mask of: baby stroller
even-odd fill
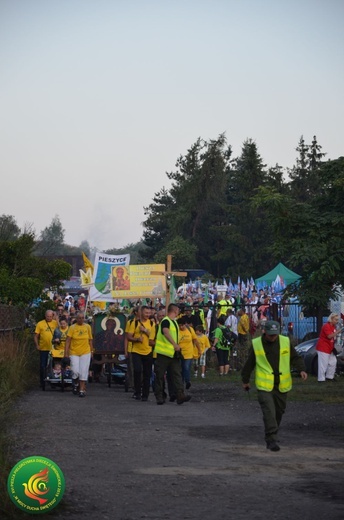
[[[64,349],[59,348],[54,346],[49,353],[48,358],[42,389],[45,390],[46,384],[50,384],[51,389],[55,389],[58,387],[63,392],[67,384],[68,385],[72,386],[72,371],[70,368],[70,359],[65,357],[64,356]]]
[[[112,383],[117,384],[124,385],[125,392],[128,392],[129,386],[127,375],[127,364],[126,359],[124,355],[118,355],[118,360],[114,363],[106,363],[105,368],[105,373],[107,376],[108,385],[110,388]]]

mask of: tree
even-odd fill
[[[227,273],[233,276],[240,275],[244,277],[252,276],[252,273],[272,267],[274,259],[268,251],[268,246],[273,238],[270,224],[263,207],[252,205],[251,201],[260,187],[268,184],[269,178],[255,142],[248,138],[243,144],[241,155],[232,162],[228,174],[227,214],[223,224],[211,230],[216,244],[218,240],[220,245],[216,247],[212,258],[221,259],[222,263],[227,265]],[[270,177],[275,173],[270,171]],[[268,235],[269,241],[265,240]]]
[[[62,226],[59,217],[56,215],[52,220],[51,224],[42,231],[40,237],[40,241],[37,245],[36,253],[42,256],[63,254],[63,248],[65,231]]]
[[[328,308],[329,298],[335,298],[338,285],[344,286],[344,217],[342,209],[344,197],[344,156],[336,160],[320,164],[317,171],[317,175],[320,188],[314,196],[304,201],[300,201],[293,192],[286,195],[269,190],[264,187],[260,189],[256,199],[257,203],[264,206],[268,212],[275,231],[275,241],[273,247],[276,256],[287,255],[289,265],[302,274],[301,280],[294,289],[307,312],[318,317],[318,328],[320,332],[323,312]]]
[[[141,256],[143,250],[144,251],[145,247],[141,241],[136,243],[130,243],[125,246],[121,248],[112,248],[105,251],[105,253],[112,255],[130,254],[130,264],[137,265],[144,262]]]
[[[157,252],[163,247],[167,240],[169,235],[169,226],[170,220],[173,216],[174,200],[170,193],[163,187],[159,192],[155,193],[152,203],[146,208],[144,208],[144,213],[147,218],[143,223],[144,228],[142,241],[144,246],[140,252],[144,260],[148,261],[152,261]]]
[[[45,288],[60,286],[61,281],[70,277],[71,266],[67,263],[60,260],[51,261],[32,255],[35,244],[35,240],[33,235],[24,234],[14,241],[4,242],[0,243],[0,292],[1,298],[4,303],[11,301],[14,304],[20,304],[27,305],[34,299],[40,297]]]
[[[0,242],[14,240],[18,238],[20,234],[20,230],[14,217],[10,215],[4,214],[0,216]]]
[[[196,265],[196,259],[197,247],[186,240],[180,236],[174,238],[170,241],[155,255],[154,260],[155,263],[166,263],[166,259],[169,254],[173,256],[173,269],[184,269],[191,265],[192,266]]]
[[[168,178],[172,181],[172,188],[168,191],[164,189],[154,197],[153,202],[145,211],[147,218],[144,223],[143,243],[148,246],[147,252],[154,259],[161,250],[166,251],[166,245],[178,237],[183,238],[187,244],[195,246],[194,267],[201,265],[208,269],[211,269],[210,255],[212,251],[212,238],[210,231],[212,224],[223,218],[225,198],[227,183],[227,168],[231,151],[227,146],[225,136],[221,134],[218,139],[207,142],[198,139],[190,148],[184,156],[180,156],[176,163],[176,171],[167,173]]]
[[[85,254],[88,258],[90,255],[90,246],[88,241],[86,240],[84,240],[80,243],[79,248],[80,250],[85,253]]]
[[[314,136],[311,145],[306,145],[303,136],[301,136],[296,150],[299,154],[296,160],[296,164],[289,172],[290,180],[290,188],[294,198],[303,202],[307,201],[316,195],[320,187],[319,183],[318,170],[322,159],[326,154],[320,151],[322,147],[318,145],[316,136]]]

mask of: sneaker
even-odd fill
[[[177,398],[175,397],[177,396],[172,396],[169,398],[169,402],[175,402]]]
[[[84,391],[80,391],[79,393],[79,397],[84,398],[82,397],[86,397],[86,392]]]
[[[275,452],[280,450],[280,446],[278,445],[276,441],[268,441],[266,446],[267,448],[268,449]]]
[[[191,383],[189,382],[187,382],[185,386],[187,390],[188,389],[191,387]]]
[[[78,395],[79,391],[79,386],[78,384],[74,384],[73,382],[72,387],[72,392],[74,395]]]
[[[157,405],[161,405],[165,404],[165,401],[162,399],[158,399],[157,401]]]
[[[146,402],[148,401],[148,397],[143,397],[142,396],[141,401]]]
[[[141,400],[141,396],[139,395],[134,395],[133,399],[134,397],[134,400]]]
[[[204,378],[205,378],[205,374],[202,374],[201,377]]]
[[[194,374],[194,377],[198,377],[198,373],[196,371]]]

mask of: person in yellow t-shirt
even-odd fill
[[[204,329],[202,325],[196,326],[195,331],[200,348],[200,355],[197,355],[198,351],[195,353],[195,347],[194,350],[194,356],[196,354],[194,366],[195,371],[193,376],[197,377],[198,373],[198,366],[202,367],[201,368],[201,377],[203,378],[205,377],[206,363],[206,354],[207,350],[211,347],[208,337],[204,333]]]
[[[88,378],[89,369],[91,358],[93,351],[93,340],[92,331],[90,325],[84,322],[84,312],[78,312],[76,316],[76,323],[70,326],[67,335],[65,350],[65,356],[70,358],[73,383],[73,394],[77,394],[79,389],[79,397],[86,397],[86,382]]]
[[[244,307],[237,312],[238,318],[238,323],[237,327],[238,333],[238,361],[241,366],[243,366],[247,360],[250,344],[250,338],[251,340],[250,331],[250,327],[249,318]]]
[[[128,384],[130,388],[134,388],[133,375],[132,350],[132,342],[128,338],[129,331],[132,323],[135,319],[138,319],[138,308],[136,307],[132,309],[132,313],[129,317],[126,324],[125,331],[125,356],[127,359],[127,374]]]
[[[148,399],[150,387],[150,381],[152,374],[152,348],[149,343],[149,339],[151,330],[155,323],[149,319],[151,312],[148,306],[143,306],[138,314],[137,318],[132,321],[127,335],[128,341],[132,342],[131,352],[131,356],[133,364],[134,380],[134,399],[138,400],[147,401]]]
[[[59,326],[55,329],[53,337],[53,343],[52,356],[60,358],[64,357],[65,345],[69,328],[67,318],[64,316],[62,316],[59,321]]]
[[[187,316],[183,316],[177,320],[178,325],[180,331],[178,344],[180,345],[182,357],[182,378],[185,384],[185,388],[188,389],[191,387],[191,370],[192,362],[194,358],[194,346],[198,351],[200,356],[200,348],[196,334],[194,330],[191,326],[187,324]]]
[[[45,319],[38,322],[35,329],[34,341],[36,348],[39,352],[40,356],[40,385],[44,390],[44,383],[45,371],[47,364],[49,351],[52,349],[52,344],[54,332],[57,327],[58,327],[58,323],[55,318],[55,313],[51,310],[47,310],[45,314]]]

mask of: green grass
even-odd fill
[[[16,506],[12,503],[7,492],[7,477],[12,467],[17,461],[11,460],[11,446],[7,429],[13,418],[13,404],[18,397],[31,386],[35,378],[37,381],[37,355],[34,350],[32,338],[28,333],[25,332],[18,335],[8,335],[0,338],[0,517],[12,519],[23,518],[28,516],[20,512]]]
[[[299,376],[293,375],[293,387],[288,396],[288,401],[319,402],[330,404],[344,404],[344,375],[337,376],[335,382],[318,383],[316,376],[308,375],[307,381],[303,381]],[[213,385],[223,386],[226,382],[230,385],[234,385],[241,389],[241,375],[240,371],[231,371],[228,376],[219,377],[217,368],[209,368],[206,373],[206,378],[202,379],[199,374],[192,382],[193,386],[210,384]],[[251,374],[251,396],[256,395],[254,380],[254,373]],[[245,399],[245,392],[237,394]]]

